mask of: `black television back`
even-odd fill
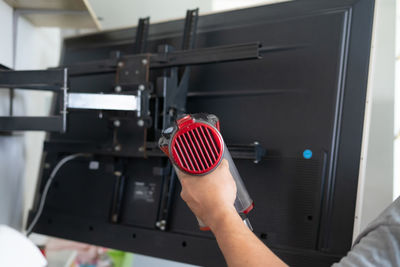
[[[262,54],[262,59],[195,66],[191,69],[187,107],[189,113],[205,112],[215,114],[220,118],[222,133],[227,145],[259,143],[267,152],[258,163],[251,159],[233,159],[255,203],[250,219],[256,235],[290,266],[327,266],[339,260],[351,248],[358,178],[374,5],[374,0],[318,0],[313,1],[296,1],[199,16],[196,48],[252,42],[261,42],[264,47],[284,46],[297,48]],[[166,189],[164,169],[168,164],[167,158],[158,156],[144,156],[140,152],[144,142],[154,142],[157,138],[151,130],[146,133],[134,119],[121,121],[117,137],[112,126],[112,115],[99,116],[99,111],[76,110],[69,113],[68,130],[67,134],[49,133],[44,149],[43,166],[37,189],[34,213],[44,186],[52,168],[63,156],[78,152],[91,152],[92,158],[78,158],[67,163],[58,173],[48,195],[43,213],[33,231],[40,233],[203,266],[223,266],[224,260],[211,233],[199,231],[195,217],[180,198],[180,186],[178,182],[169,203],[169,213],[166,230],[162,231],[158,222]],[[133,50],[136,28],[130,28],[97,33],[65,40],[62,61],[64,65],[93,60],[107,59],[114,50],[129,55]],[[148,52],[155,52],[160,44],[180,45],[183,19],[150,25]],[[100,74],[71,78],[71,92],[114,92],[115,75]],[[120,197],[118,219],[113,221],[110,214],[115,207],[116,193]],[[122,187],[115,174],[120,164],[126,169]],[[121,148],[118,152],[108,148],[114,138],[118,138]],[[157,71],[153,71],[149,79],[156,85]]]

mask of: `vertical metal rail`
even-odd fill
[[[148,17],[144,18],[139,19],[139,22],[137,28],[134,53],[137,54],[143,53],[146,51],[148,35],[149,30],[150,18]]]
[[[171,122],[175,119],[177,115],[186,111],[186,102],[190,72],[190,67],[172,67],[170,73],[170,77],[161,77],[160,81],[164,98],[164,114],[167,118],[164,117],[163,127],[168,127]],[[175,170],[171,166],[169,174],[163,174],[163,179],[162,190],[159,213],[156,225],[160,230],[164,231],[168,228],[170,215],[173,204],[173,200],[177,180]],[[198,9],[193,10],[188,10],[186,16],[182,42],[181,47],[182,50],[194,49],[196,39],[198,15]],[[165,46],[159,49],[164,49],[164,53],[173,50],[169,47]]]

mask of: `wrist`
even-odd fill
[[[228,207],[224,209],[221,209],[217,214],[213,216],[213,219],[209,222],[209,226],[212,232],[216,233],[221,231],[225,229],[229,226],[238,222],[241,222],[241,218],[234,207],[232,206],[233,207]]]

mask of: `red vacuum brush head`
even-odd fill
[[[224,147],[222,137],[217,129],[205,122],[196,122],[191,117],[187,116],[177,122],[178,129],[172,139],[170,150],[170,152],[177,166],[184,171],[191,174],[204,174],[214,169],[219,163],[223,155]]]

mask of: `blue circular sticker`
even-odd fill
[[[309,159],[312,158],[312,154],[313,154],[311,150],[310,149],[306,149],[305,151],[304,149],[303,156],[305,159]]]

